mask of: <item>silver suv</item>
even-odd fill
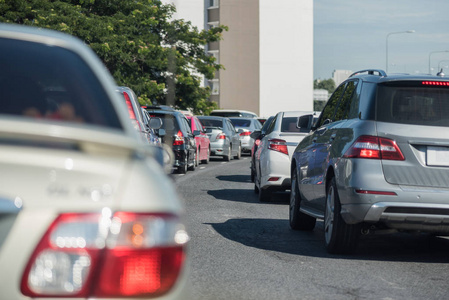
[[[355,250],[360,235],[384,229],[449,234],[449,78],[435,76],[387,75],[383,70],[364,70],[353,74],[335,90],[322,112],[316,124],[312,127],[312,116],[300,117],[297,126],[311,128],[310,134],[303,139],[294,152],[291,163],[292,190],[290,200],[290,227],[297,230],[313,230],[317,218],[324,219],[324,232],[326,249],[331,253],[349,253]]]

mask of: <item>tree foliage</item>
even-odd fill
[[[189,22],[170,19],[175,11],[175,6],[162,4],[161,0],[0,0],[0,22],[16,23],[58,30],[78,37],[91,47],[102,60],[119,85],[129,86],[136,92],[142,104],[173,104],[180,109],[191,109],[196,113],[207,113],[216,107],[215,103],[208,100],[211,90],[207,87],[201,87],[201,73],[208,79],[213,79],[215,71],[224,67],[215,62],[215,57],[205,54],[204,47],[207,43],[220,40],[222,31],[227,29],[224,25],[207,30],[200,31]],[[168,92],[167,85],[171,80],[175,91]],[[166,96],[172,94],[174,103]]]
[[[332,93],[333,93],[336,88],[335,81],[331,78],[329,79],[322,80],[318,79],[315,79],[314,82],[314,89],[323,89],[328,91],[330,95]]]

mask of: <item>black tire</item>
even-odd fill
[[[238,150],[238,152],[236,156],[234,156],[234,158],[239,160],[241,157],[241,145],[239,145]]]
[[[259,202],[267,202],[271,200],[271,198],[272,192],[270,188],[262,189],[261,187],[259,190],[258,196],[259,194]]]
[[[228,151],[228,155],[224,155],[223,158],[224,161],[229,161],[227,162],[231,161],[232,156],[231,147],[232,146],[229,146]]]
[[[207,158],[201,161],[201,163],[206,164],[208,164],[210,160],[210,148],[208,148],[207,151]]]
[[[192,161],[192,165],[188,167],[188,170],[193,171],[196,169],[197,154],[195,150],[194,156]]]
[[[184,164],[183,165],[178,167],[178,173],[182,174],[186,174],[188,169],[188,162],[187,157],[186,155],[184,162]]]
[[[328,187],[326,195],[324,227],[325,245],[328,252],[334,254],[348,254],[352,253],[356,250],[358,239],[360,235],[360,224],[346,224],[341,215],[341,205],[336,184],[335,178],[332,178]]]
[[[297,176],[295,168],[291,175],[291,188],[289,210],[289,220],[290,226],[293,230],[297,230],[312,231],[316,224],[316,218],[310,216],[300,211],[301,200],[301,196],[299,191],[299,187],[297,181]]]
[[[251,182],[254,182],[255,176],[255,174],[253,173],[255,173],[252,167],[251,167],[250,171],[251,169],[251,175],[250,173],[251,178]]]

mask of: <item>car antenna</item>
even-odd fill
[[[445,75],[444,71],[443,73],[443,68],[441,68],[441,69],[437,74],[437,76],[442,77],[446,76]]]

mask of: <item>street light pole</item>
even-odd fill
[[[431,74],[431,55],[435,53],[438,53],[449,52],[449,50],[444,50],[442,51],[433,51],[429,53],[429,61],[428,66],[429,70],[429,74]]]
[[[416,31],[414,30],[406,30],[408,31],[392,32],[388,33],[386,37],[386,73],[388,73],[388,40],[389,36],[395,34],[409,33],[413,33]]]

